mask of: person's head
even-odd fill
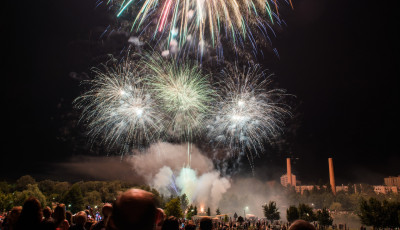
[[[164,222],[162,226],[161,230],[179,230],[179,223],[177,218],[173,216],[171,216],[167,218]]]
[[[22,206],[16,206],[12,208],[8,216],[7,215],[8,221],[8,223],[13,226],[15,225],[19,218],[22,210]]]
[[[316,230],[314,226],[308,222],[304,220],[297,220],[293,222],[290,226],[288,230]]]
[[[66,211],[65,214],[65,218],[71,226],[72,223],[72,213],[70,211]]]
[[[201,217],[200,224],[200,230],[212,230],[212,222],[211,218],[207,217],[203,217],[202,219]]]
[[[53,217],[54,218],[56,223],[60,223],[64,220],[66,219],[66,215],[65,206],[64,204],[58,204],[54,210]]]
[[[162,218],[162,215],[159,209],[156,208],[157,201],[155,197],[152,193],[139,189],[131,189],[126,191],[119,196],[115,202],[113,206],[112,214],[109,221],[110,226],[114,227],[120,230],[136,229],[147,230],[152,230]]]
[[[189,222],[185,227],[185,230],[196,230],[196,226],[194,224]]]
[[[75,216],[75,224],[79,226],[84,226],[87,221],[87,216],[86,212],[82,211],[78,212]]]
[[[104,219],[105,219],[111,215],[112,213],[112,209],[113,209],[111,204],[110,203],[106,203],[106,205],[105,203],[102,209],[102,213],[104,217]]]
[[[45,207],[43,210],[43,216],[45,219],[49,219],[51,217],[52,211],[49,207]]]
[[[36,223],[40,223],[42,219],[43,214],[42,212],[42,208],[40,203],[39,200],[33,197],[29,197],[25,202],[22,209],[20,217],[20,220],[25,223],[31,223],[35,224]]]

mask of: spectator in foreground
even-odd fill
[[[20,216],[22,210],[22,206],[16,206],[12,208],[8,216],[4,219],[3,226],[4,229],[13,230],[16,228],[16,224]]]
[[[70,211],[66,211],[65,214],[66,220],[67,220],[69,225],[71,226],[72,224],[72,216],[73,216],[71,212]]]
[[[212,222],[211,218],[207,217],[203,217],[202,219],[201,217],[200,224],[200,230],[210,230],[214,229],[212,228],[213,224],[212,226]]]
[[[196,225],[193,224],[193,223],[189,223],[185,226],[185,230],[196,230]]]
[[[41,229],[44,230],[54,230],[56,229],[54,221],[55,220],[51,217],[52,211],[49,207],[47,207],[43,209],[43,219],[41,223]]]
[[[316,229],[313,225],[308,222],[304,220],[297,220],[293,222],[290,226],[288,230],[316,230]]]
[[[114,204],[112,214],[107,225],[107,229],[130,230],[153,230],[163,218],[162,212],[158,209],[156,207],[157,202],[155,197],[152,193],[139,189],[130,189],[121,194],[117,199]]]
[[[91,230],[100,230],[105,229],[108,219],[111,216],[112,212],[112,205],[108,203],[107,203],[103,206],[102,211],[103,219],[95,224],[93,226],[92,224]]]
[[[161,215],[160,220],[156,226],[155,230],[161,230],[164,222],[166,219],[166,215],[164,211],[160,208],[158,208],[158,210],[161,214],[159,215]]]
[[[45,207],[43,210],[43,221],[54,221],[52,217],[51,218],[52,212],[52,211],[49,207]]]
[[[63,204],[59,204],[55,209],[53,215],[54,221],[57,229],[58,228],[61,230],[68,230],[70,226],[69,222],[66,220],[66,216],[65,205]]]
[[[40,202],[36,198],[32,197],[31,197],[26,200],[24,204],[19,218],[17,222],[16,227],[15,229],[19,230],[32,229],[41,229],[40,224],[41,223],[43,214],[42,213],[42,208]]]
[[[164,222],[162,226],[161,230],[179,230],[179,223],[177,218],[173,216],[171,216],[167,218]]]
[[[86,230],[85,225],[85,224],[87,221],[87,216],[86,212],[82,211],[79,211],[75,216],[75,225],[72,226],[68,229],[71,230]]]

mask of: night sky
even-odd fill
[[[274,151],[263,155],[256,165],[258,178],[276,179],[285,171],[285,157],[292,157],[294,174],[306,184],[328,179],[328,157],[333,157],[338,184],[358,182],[383,184],[383,177],[400,175],[400,158],[398,149],[399,125],[397,112],[399,93],[399,36],[395,34],[398,29],[395,6],[381,6],[377,1],[319,0],[293,0],[295,9],[284,12],[286,25],[273,42],[279,53],[280,58],[275,57],[260,59],[259,63],[276,74],[275,82],[290,93],[296,96],[294,105],[296,117],[289,124],[292,129],[286,143],[289,147],[284,152]],[[110,23],[110,16],[100,7],[95,10],[96,0],[66,0],[48,1],[20,1],[12,8],[14,14],[2,23],[9,41],[3,44],[7,51],[3,56],[2,66],[3,88],[3,106],[2,149],[0,168],[0,179],[13,180],[28,173],[39,178],[68,178],[68,171],[61,175],[54,175],[58,163],[68,161],[76,155],[92,155],[97,153],[86,151],[82,147],[86,140],[80,129],[76,128],[76,112],[72,107],[72,100],[80,94],[79,79],[86,73],[90,74],[89,68],[103,61],[108,53],[122,49],[118,39],[125,40],[116,36],[105,43],[98,37]],[[250,173],[244,166],[243,173]]]

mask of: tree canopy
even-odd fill
[[[166,203],[165,210],[164,210],[166,215],[169,216],[173,216],[179,218],[183,217],[183,215],[181,207],[180,199],[179,197],[171,199],[169,202]]]
[[[264,214],[265,217],[270,221],[279,220],[280,218],[280,212],[279,212],[275,201],[269,201],[269,203],[262,206]]]

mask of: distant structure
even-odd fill
[[[400,175],[396,177],[392,177],[392,176],[384,178],[384,184],[387,186],[396,186],[399,190],[400,188]]]
[[[297,181],[296,180],[296,176],[293,174],[291,174],[291,182],[289,182],[289,176],[288,178],[287,174],[285,174],[280,177],[281,185],[285,187],[288,187],[288,185],[293,186],[295,186]],[[293,184],[295,185],[292,185]]]
[[[332,158],[328,158],[329,167],[329,171],[330,183],[332,190],[333,194],[336,195],[336,187],[334,173],[333,162]]]
[[[342,184],[341,186],[336,186],[336,192],[341,192],[339,191],[348,192],[348,186],[346,186]]]
[[[286,158],[287,164],[287,172],[288,184],[292,186],[293,185],[292,180],[291,167],[291,163],[290,158]]]
[[[397,194],[398,192],[398,188],[396,186],[392,186],[376,185],[378,186],[373,186],[374,190],[375,193],[378,194],[382,194],[393,193]]]
[[[296,177],[291,171],[291,163],[290,158],[286,158],[287,168],[287,173],[281,176],[280,178],[282,186],[287,187],[290,185],[291,186],[296,186]]]
[[[335,196],[337,192],[348,192],[361,193],[371,191],[371,188],[377,194],[386,194],[391,193],[398,194],[400,191],[400,175],[396,177],[391,176],[384,179],[384,185],[368,185],[364,188],[363,184],[343,185],[336,186],[334,173],[333,160],[332,158],[328,158],[329,171],[330,185],[333,193]],[[281,176],[280,181],[283,187],[293,186],[296,192],[302,194],[306,191],[318,190],[327,188],[326,184],[321,187],[317,185],[301,185],[300,181],[296,177],[292,172],[290,158],[286,158],[287,168],[287,173]],[[351,191],[348,190],[351,188]]]

